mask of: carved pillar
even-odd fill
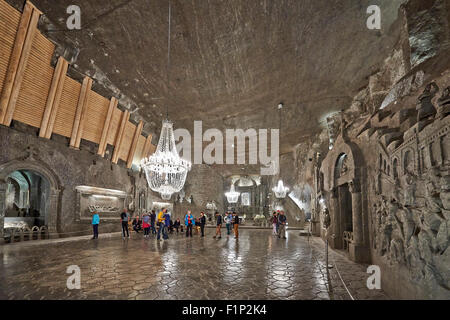
[[[0,245],[4,243],[4,221],[6,205],[6,197],[7,185],[5,181],[0,181]]]
[[[351,192],[352,202],[352,215],[353,237],[353,241],[355,245],[361,245],[363,242],[362,218],[362,197],[360,188],[358,184],[354,182],[349,182],[349,191]]]
[[[330,203],[331,221],[331,228],[328,234],[330,244],[332,248],[338,248],[338,249],[342,248],[342,243],[341,238],[342,236],[340,218],[340,212],[338,192],[337,187],[331,191],[330,196]]]
[[[368,262],[370,258],[369,257],[369,249],[365,246],[364,241],[363,219],[362,202],[362,195],[360,186],[358,182],[353,181],[349,183],[349,191],[351,192],[352,200],[352,216],[353,238],[353,242],[349,244],[349,251],[350,259],[356,262]]]
[[[49,213],[48,218],[49,216],[48,224],[49,238],[57,238],[59,237],[57,227],[58,220],[58,216],[59,198],[60,190],[51,189],[51,193],[49,199]]]

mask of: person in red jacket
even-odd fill
[[[145,238],[149,237],[150,227],[150,217],[148,213],[145,213],[143,217],[143,221],[142,226],[144,230],[144,236]]]

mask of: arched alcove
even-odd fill
[[[27,179],[29,198],[27,202],[32,209],[36,210],[27,213],[36,215],[43,224],[47,226],[51,235],[54,236],[60,231],[59,224],[61,191],[62,189],[58,178],[54,172],[43,163],[38,160],[14,160],[4,164],[0,165],[0,196],[1,212],[0,227],[3,231],[4,226],[7,201],[8,201],[8,178],[15,177],[16,182],[19,172],[26,181]]]
[[[48,203],[50,192],[50,183],[44,176],[33,170],[16,170],[9,174],[7,178],[5,212],[5,226],[26,225],[30,228],[34,226],[40,227],[48,224]]]
[[[398,179],[398,159],[396,158],[394,158],[393,163],[393,175],[394,179]]]

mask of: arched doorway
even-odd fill
[[[339,137],[335,146],[327,155],[323,161],[321,166],[321,170],[324,174],[324,191],[326,192],[328,208],[331,216],[331,225],[328,233],[329,243],[332,248],[343,248],[345,239],[350,258],[354,261],[362,262],[368,260],[368,253],[366,245],[367,241],[367,230],[365,229],[367,225],[364,221],[367,221],[367,210],[362,190],[365,187],[361,177],[364,177],[363,160],[357,146]],[[382,157],[379,157],[380,167],[383,167]]]
[[[352,197],[350,192],[348,183],[345,184],[338,187],[339,204],[340,210],[340,223],[344,232],[353,232],[352,208]]]
[[[349,172],[348,157],[346,153],[341,153],[336,160],[334,176],[336,180],[335,184],[336,188],[335,194],[337,202],[335,217],[335,234],[336,240],[334,244],[335,248],[348,248],[344,241],[347,237],[353,233],[353,215],[352,196],[350,190],[348,181],[345,178]]]
[[[57,237],[60,229],[61,186],[56,175],[46,164],[34,159],[28,159],[26,160],[14,160],[4,164],[0,165],[0,243],[3,239],[3,232],[5,225],[5,219],[12,218],[17,213],[17,218],[24,218],[23,214],[33,219],[33,223],[37,222],[47,226],[51,237]]]
[[[17,170],[10,173],[7,177],[5,212],[5,228],[26,226],[30,227],[37,226],[47,226],[49,221],[48,212],[50,189],[50,183],[47,178],[35,171],[31,170]]]

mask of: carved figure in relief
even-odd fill
[[[342,159],[342,164],[340,174],[340,176],[342,176],[348,172],[347,157],[348,156],[344,156],[343,161]]]
[[[416,179],[414,175],[408,171],[406,171],[404,177],[404,204],[402,204],[406,207],[410,207],[415,205],[415,201]]]
[[[382,231],[381,236],[382,237],[381,242],[381,255],[383,255],[389,252],[390,250],[391,242],[392,238],[392,234],[394,230],[395,223],[395,219],[386,209],[383,214],[381,220],[382,220],[381,227]]]
[[[442,119],[446,116],[450,114],[450,86],[446,88],[445,88],[441,96],[438,100],[438,111],[436,117]]]
[[[431,82],[431,83],[427,85],[423,92],[418,99],[419,101],[415,109],[418,110],[417,121],[425,120],[435,115],[436,113],[436,109],[431,101],[436,94],[439,90],[439,88],[435,82]]]
[[[398,210],[397,214],[396,214],[400,222],[402,234],[402,236],[404,240],[406,246],[408,246],[410,242],[410,240],[414,233],[416,228],[416,224],[414,221],[412,211],[408,208],[403,207]]]
[[[426,200],[425,204],[427,209],[432,212],[437,213],[441,212],[442,204],[440,197],[440,192],[439,188],[440,176],[439,170],[436,168],[431,168],[428,172],[426,179],[425,196]]]
[[[440,197],[444,209],[449,211],[448,214],[449,216],[446,217],[447,220],[450,219],[450,175],[448,175],[442,177],[440,183],[441,186]],[[445,211],[444,214],[445,216]]]

